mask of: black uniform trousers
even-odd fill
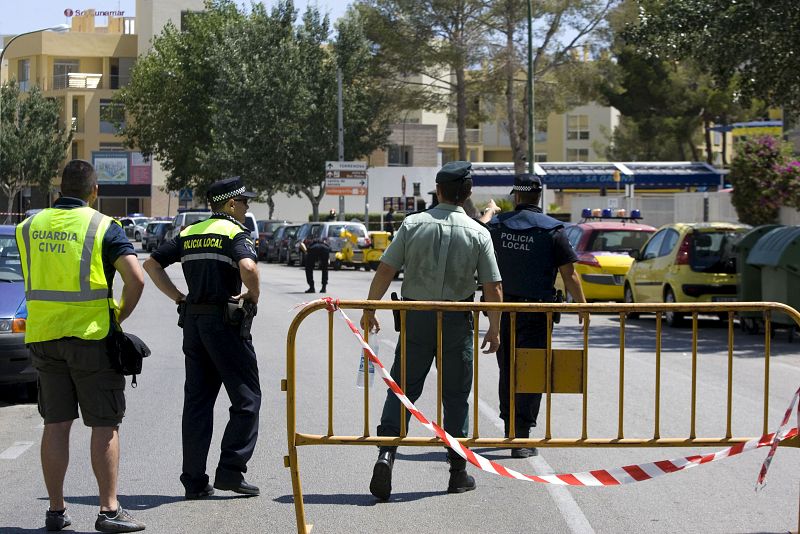
[[[324,246],[311,246],[307,252],[305,262],[305,270],[307,282],[310,287],[314,287],[313,271],[318,261],[321,265],[322,275],[322,286],[326,286],[328,282],[328,269],[330,249]]]
[[[509,313],[503,313],[501,318],[500,337],[500,345],[497,355],[499,370],[499,385],[498,389],[501,419],[505,422],[506,434],[508,434],[510,405],[510,338],[511,330]],[[547,338],[547,319],[545,313],[516,313],[516,348],[546,348]],[[515,437],[529,437],[530,428],[535,427],[542,397],[541,393],[516,393],[515,398]],[[509,295],[504,295],[504,301],[517,302],[521,300]]]
[[[181,481],[188,492],[202,491],[210,479],[206,473],[207,459],[213,431],[214,407],[221,386],[224,385],[230,401],[229,418],[221,443],[221,453],[215,477],[217,481],[235,483],[242,480],[257,441],[261,395],[256,357],[252,342],[241,338],[238,326],[223,325],[221,305],[218,314],[195,315],[190,312],[185,316],[183,348],[185,355],[186,378],[182,425],[183,467]]]

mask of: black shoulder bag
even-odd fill
[[[148,357],[151,353],[149,347],[139,338],[132,334],[123,332],[118,325],[113,325],[111,333],[108,338],[109,344],[109,356],[113,367],[121,374],[132,377],[131,385],[133,388],[137,387],[137,383],[136,376],[141,373],[143,364],[143,358]]]

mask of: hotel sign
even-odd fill
[[[123,17],[125,12],[122,10],[97,10],[93,8],[89,9],[76,9],[66,8],[63,13],[67,17],[91,15],[98,17]]]

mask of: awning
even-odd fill
[[[549,189],[586,189],[615,188],[617,184],[624,185],[633,184],[636,188],[655,189],[720,186],[721,181],[720,177],[726,173],[705,163],[697,162],[651,162],[613,163],[607,162],[585,163],[536,163],[535,173]],[[473,187],[512,187],[514,178],[514,168],[512,163],[474,163],[473,168]],[[614,181],[615,173],[619,178],[619,182]]]

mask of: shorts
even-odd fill
[[[85,425],[91,427],[118,427],[124,416],[126,407],[124,393],[125,377],[112,367],[109,359],[106,340],[85,340],[77,338],[63,338],[29,344],[33,364],[39,374],[39,386],[38,407],[45,424],[57,423],[74,420],[78,417],[78,406]]]

